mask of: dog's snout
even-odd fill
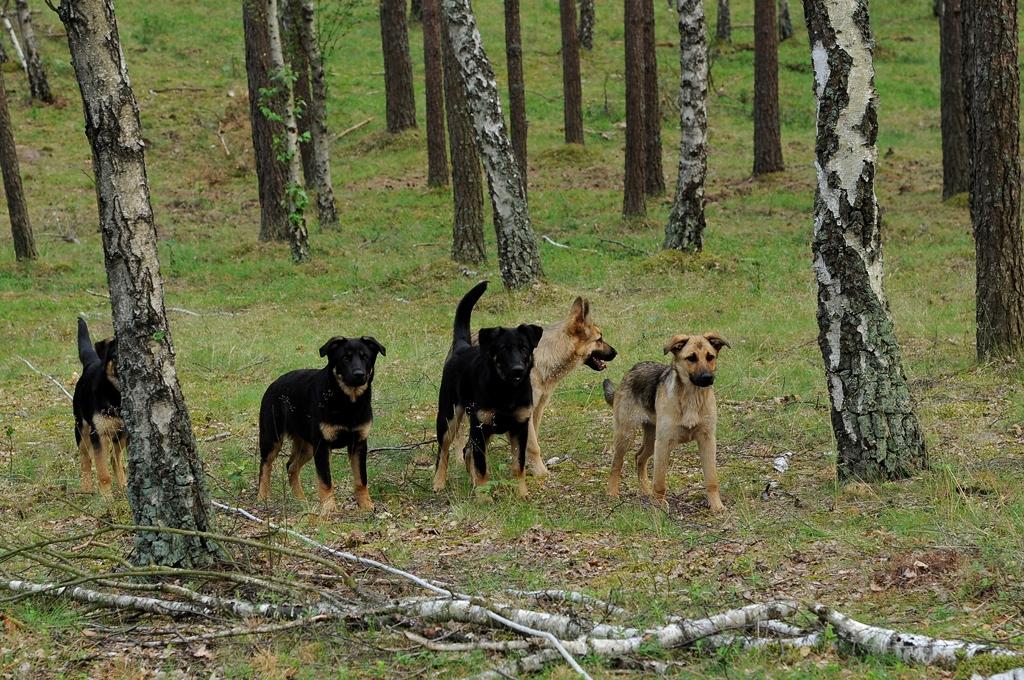
[[[703,372],[692,376],[692,382],[699,387],[707,387],[712,385],[714,381],[714,375],[707,372]]]
[[[356,369],[351,372],[351,377],[353,381],[360,385],[365,382],[366,376],[366,372],[361,369]]]
[[[525,367],[520,365],[521,366],[516,366],[510,367],[509,371],[509,375],[513,380],[518,382],[523,379],[526,375],[526,371]]]
[[[617,350],[609,346],[609,350],[606,356],[606,361],[610,361],[616,358],[617,354]]]

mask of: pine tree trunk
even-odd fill
[[[702,239],[705,226],[705,193],[704,189],[707,167],[707,119],[706,104],[708,81],[708,55],[703,0],[678,0],[680,47],[680,125],[681,133],[679,171],[675,198],[666,228],[664,247],[695,252],[702,250]]]
[[[589,51],[593,49],[593,35],[595,24],[595,0],[580,0],[579,11],[579,41],[582,48]]]
[[[428,162],[428,171],[427,184],[431,187],[447,186],[448,180],[447,156],[445,146],[444,93],[441,40],[442,36],[439,9],[439,0],[424,0],[422,6],[422,24],[424,52],[424,69],[426,96],[426,123]]]
[[[499,267],[505,287],[512,289],[527,287],[541,276],[540,260],[530,219],[524,186],[503,119],[493,68],[487,58],[468,0],[443,0],[442,4],[446,31],[459,71],[459,78],[472,119],[477,147],[488,179],[497,237]]]
[[[577,17],[575,0],[559,0],[563,73],[564,129],[565,143],[584,144],[582,109],[582,98],[580,64],[580,50],[577,32]]]
[[[379,5],[384,65],[387,131],[394,133],[416,126],[413,78],[405,11],[407,0],[379,0]]]
[[[526,114],[525,91],[519,5],[519,0],[504,0],[506,54],[508,77],[510,121],[512,144],[522,180],[524,189],[528,191],[527,141],[528,137],[528,123]]]
[[[306,187],[311,191],[315,188],[315,175],[311,128],[310,105],[312,98],[310,79],[310,65],[306,52],[303,48],[299,30],[302,20],[302,11],[301,0],[282,0],[280,26],[285,47],[285,56],[294,78],[293,88],[296,120],[302,169]]]
[[[317,34],[314,0],[301,0],[298,29],[302,50],[309,67],[311,93],[304,108],[308,113],[310,144],[312,152],[312,182],[306,181],[315,188],[318,220],[321,229],[336,229],[340,225],[333,188],[330,159],[330,137],[328,133],[326,108],[327,96],[326,74]]]
[[[812,49],[817,107],[816,165],[818,178],[814,212],[813,267],[818,283],[819,345],[823,356],[831,407],[831,418],[838,449],[838,470],[840,479],[872,481],[905,477],[926,465],[925,445],[901,365],[900,354],[884,291],[879,215],[873,184],[877,154],[877,106],[867,0],[845,3],[834,0],[804,0],[804,11]]]
[[[1021,227],[1021,174],[1019,132],[1020,89],[1018,59],[1018,16],[1016,0],[993,0],[985,3],[964,1],[961,6],[963,25],[963,68],[969,127],[968,148],[972,151],[970,197],[970,208],[976,246],[976,288],[977,352],[980,359],[1019,354],[1024,347],[1024,244]]]
[[[283,93],[284,107],[279,113],[283,119],[284,130],[283,147],[277,150],[286,171],[286,179],[284,195],[284,204],[288,217],[288,236],[294,262],[308,261],[309,253],[307,231],[304,213],[305,205],[307,201],[300,177],[300,160],[298,146],[298,136],[294,112],[293,98],[288,69],[283,57],[283,49],[278,22],[272,18],[278,16],[277,0],[264,0],[267,16],[272,19],[267,22],[269,52],[272,70],[271,75],[272,85]]]
[[[789,0],[778,0],[778,28],[779,42],[784,41],[793,36],[794,31],[789,9]]]
[[[472,122],[459,76],[458,65],[455,61],[448,41],[445,37],[441,41],[444,67],[444,91],[452,166],[452,186],[454,203],[452,257],[457,262],[465,264],[479,264],[485,262],[486,256],[483,227],[484,223],[482,177],[479,157],[476,149]]]
[[[970,189],[970,154],[968,146],[968,124],[961,63],[962,56],[961,27],[961,0],[945,0],[940,26],[941,108],[941,122],[943,165],[943,200]]]
[[[422,21],[423,5],[423,0],[411,0],[410,9],[410,17],[415,21]]]
[[[754,157],[753,172],[755,176],[784,170],[781,140],[779,112],[778,83],[778,37],[776,21],[775,0],[754,0],[755,63],[754,94]]]
[[[157,239],[147,179],[138,109],[129,81],[115,20],[113,0],[62,0],[58,12],[66,30],[73,66],[80,88],[85,113],[86,133],[92,148],[93,166],[115,335],[118,344],[117,369],[122,399],[121,411],[128,437],[128,499],[135,525],[210,531],[210,508],[203,466],[199,458],[189,416],[176,374],[174,352],[166,316],[157,250]],[[136,534],[132,557],[137,563],[192,568],[210,564],[220,555],[217,545],[198,537],[143,531]]]
[[[731,42],[731,24],[729,0],[718,0],[717,6],[716,39],[722,42]]]
[[[20,171],[9,112],[7,94],[2,72],[0,70],[0,166],[11,225],[16,261],[36,259],[38,255],[22,187]],[[0,66],[8,60],[0,46]]]
[[[21,32],[31,97],[48,104],[55,101],[47,79],[46,73],[35,36],[27,0],[16,0],[17,17]]]
[[[654,0],[643,0],[644,22],[643,38],[644,42],[644,92],[645,170],[644,177],[646,194],[652,196],[659,196],[665,193],[666,188],[662,163],[661,116],[656,45]]]
[[[269,30],[265,4],[263,0],[242,0],[251,130],[261,212],[260,240],[287,240],[289,232],[288,225],[288,215],[284,202],[285,186],[287,181],[285,169],[277,159],[273,141],[275,137],[283,135],[285,130],[280,123],[271,121],[260,108],[265,107],[273,111],[282,111],[284,107],[283,93],[278,88],[274,88],[271,78],[272,67],[269,52]],[[268,92],[275,92],[269,96],[264,95]]]
[[[624,0],[624,9],[626,124],[623,215],[627,218],[646,216],[645,189],[646,185],[645,174],[646,156],[645,143],[644,52],[643,25],[645,0]]]

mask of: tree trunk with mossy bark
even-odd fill
[[[582,97],[580,63],[580,49],[577,31],[577,17],[575,0],[559,0],[561,36],[563,89],[564,137],[566,143],[584,144],[582,108]]]
[[[962,69],[961,0],[945,0],[940,23],[941,114],[942,153],[943,163],[943,200],[970,189],[970,153],[968,145],[968,123]]]
[[[705,221],[705,183],[707,168],[707,117],[706,104],[708,80],[708,54],[703,0],[678,0],[678,24],[680,39],[680,126],[681,132],[679,170],[675,198],[666,228],[664,247],[685,251],[697,252],[702,250]]]
[[[472,122],[459,77],[458,67],[448,41],[441,40],[443,58],[445,107],[452,164],[453,226],[452,257],[457,262],[465,264],[479,264],[486,261],[486,255],[483,228],[484,224],[482,176],[479,157],[476,149]]]
[[[967,95],[969,137],[968,146],[973,155],[971,165],[970,208],[976,247],[976,336],[977,354],[980,359],[1019,355],[1024,348],[1024,240],[1021,227],[1021,170],[1019,133],[1020,83],[1018,59],[1018,4],[1016,0],[994,0],[982,3],[965,0],[961,7],[963,22],[963,73]]]
[[[838,450],[839,479],[873,481],[906,477],[926,465],[925,444],[901,364],[900,354],[884,290],[879,212],[873,185],[876,169],[878,124],[868,0],[804,0],[804,10],[811,46],[817,104],[816,165],[818,180],[814,212],[813,267],[818,283],[819,344],[823,357],[831,408],[831,419]]]
[[[459,73],[459,80],[472,118],[477,149],[487,175],[497,238],[499,268],[505,286],[510,289],[527,287],[541,277],[541,267],[535,236],[531,224],[524,185],[505,125],[493,69],[488,59],[468,0],[442,0],[445,29]]]
[[[426,127],[428,164],[427,185],[431,187],[439,187],[448,185],[448,162],[445,146],[444,75],[442,51],[442,37],[439,0],[422,0],[422,22],[426,100]]]
[[[526,112],[522,44],[521,36],[519,0],[504,0],[505,40],[509,96],[509,113],[512,144],[525,191],[528,193],[527,141],[528,137],[528,123]]]
[[[386,123],[388,132],[396,133],[416,126],[414,87],[406,18],[406,0],[380,0],[379,8],[381,28],[386,108]]]
[[[49,104],[55,102],[48,80],[33,28],[30,11],[27,0],[16,0],[16,12],[22,39],[28,79],[32,98]]]
[[[315,189],[318,223],[321,229],[338,229],[339,220],[333,188],[330,158],[330,138],[327,126],[327,86],[324,64],[318,40],[314,0],[301,0],[298,29],[302,50],[309,67],[310,93],[304,107],[307,115],[312,161],[312,178],[307,178],[307,183]]]
[[[15,142],[13,135],[6,90],[2,72],[0,70],[0,166],[11,225],[16,261],[36,259],[38,255],[23,190]],[[0,66],[8,61],[6,54],[0,46]]]
[[[644,93],[645,171],[644,175],[645,191],[649,196],[662,196],[666,190],[662,160],[661,121],[661,114],[656,45],[654,0],[643,0],[644,8],[643,28],[644,54],[644,66],[643,85]]]
[[[593,49],[593,36],[595,24],[595,0],[580,0],[579,7],[579,41],[582,48],[589,51]]]
[[[782,171],[784,167],[781,140],[778,87],[778,41],[775,0],[754,0],[754,30],[755,34],[754,79],[754,153],[753,176]]]
[[[643,23],[644,19],[644,0],[624,0],[624,27],[626,123],[623,215],[627,219],[646,216],[645,186],[646,155],[645,140],[644,53]]]
[[[292,88],[294,94],[296,122],[299,138],[299,145],[303,175],[308,190],[314,190],[314,178],[313,153],[311,137],[310,104],[312,97],[310,78],[310,64],[302,45],[299,27],[302,21],[302,9],[300,0],[282,0],[279,8],[281,12],[280,24],[285,50],[285,58],[292,71],[294,80]]]
[[[273,139],[285,134],[281,122],[266,115],[266,111],[281,111],[284,107],[283,93],[274,86],[271,78],[272,66],[269,51],[269,36],[268,19],[264,0],[242,0],[245,53],[250,111],[250,121],[260,206],[260,240],[288,240],[288,216],[284,201],[286,178],[285,167],[278,161]]]
[[[66,30],[72,63],[82,94],[86,133],[92,149],[93,166],[115,335],[118,345],[117,370],[122,398],[121,412],[128,437],[128,499],[135,525],[211,531],[211,512],[204,471],[176,373],[174,352],[166,314],[157,251],[157,238],[149,192],[138,108],[130,85],[115,18],[113,0],[62,0],[57,11]],[[194,568],[209,565],[221,555],[218,545],[200,537],[141,531],[136,534],[132,558],[138,564]]]
[[[721,42],[731,42],[731,21],[729,0],[718,0],[717,7],[716,34],[716,39]]]

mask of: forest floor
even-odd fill
[[[907,372],[927,438],[930,469],[898,483],[838,485],[815,317],[816,291],[811,265],[814,112],[810,58],[799,3],[791,3],[797,34],[779,49],[785,172],[751,180],[752,3],[733,2],[734,44],[717,49],[712,70],[706,252],[696,257],[659,251],[671,196],[652,200],[646,223],[620,220],[624,112],[621,3],[599,3],[594,52],[582,54],[586,147],[563,146],[557,1],[530,2],[522,16],[530,135],[530,203],[535,231],[567,247],[540,241],[545,281],[523,294],[502,293],[495,257],[473,272],[449,261],[451,194],[425,189],[421,31],[411,27],[421,129],[396,136],[385,133],[379,29],[374,12],[360,8],[329,58],[330,126],[336,132],[370,121],[333,142],[334,178],[342,220],[340,232],[311,231],[312,262],[296,267],[284,244],[260,243],[240,17],[237,3],[118,1],[121,40],[142,114],[168,306],[192,311],[170,313],[177,365],[214,497],[287,523],[329,543],[477,593],[514,588],[571,588],[610,599],[649,622],[670,614],[696,616],[782,595],[828,604],[868,622],[914,632],[1024,647],[1024,397],[1018,363],[978,364],[974,350],[974,250],[964,196],[941,202],[938,35],[929,0],[872,2],[880,128],[876,189],[883,212],[886,286]],[[326,522],[316,522],[316,502],[300,503],[285,493],[283,465],[274,470],[274,495],[267,505],[255,502],[257,413],[264,387],[285,370],[322,365],[316,350],[330,335],[374,335],[388,348],[377,364],[373,448],[431,439],[438,383],[458,296],[483,277],[495,282],[474,315],[474,326],[560,320],[576,295],[589,296],[596,320],[620,355],[603,374],[581,368],[566,379],[553,399],[540,437],[545,456],[561,459],[543,485],[531,478],[529,499],[515,498],[504,445],[497,447],[491,505],[472,499],[463,469],[454,468],[447,493],[430,492],[433,448],[375,453],[368,464],[374,513],[356,511],[343,456],[334,459],[340,510]],[[14,265],[8,228],[0,229],[0,530],[5,543],[25,543],[131,517],[126,502],[80,493],[70,403],[51,382],[26,368],[21,356],[71,389],[78,374],[74,317],[84,313],[97,339],[111,329],[89,151],[61,24],[40,2],[36,26],[61,105],[46,108],[27,104],[27,85],[12,63],[5,67],[25,187],[41,253],[38,263]],[[484,654],[426,651],[391,629],[302,632],[144,651],[102,633],[111,616],[58,600],[0,600],[0,676],[139,678],[164,670],[205,677],[363,677],[456,677],[494,662]],[[622,500],[605,497],[612,421],[599,386],[641,360],[661,360],[662,343],[675,332],[715,329],[731,342],[718,364],[719,461],[726,515],[712,516],[704,506],[699,461],[691,445],[675,452],[669,477],[670,512],[657,511],[639,497],[628,462]],[[670,654],[673,675],[704,677],[954,677],[954,672],[910,667],[890,659],[820,649],[804,656],[773,651],[701,653]],[[674,187],[679,124],[672,103],[678,84],[676,14],[656,2],[666,179]],[[505,80],[500,3],[479,3],[481,32],[503,88]],[[632,673],[593,658],[583,660],[595,678]],[[792,451],[788,472],[773,471],[772,460]],[[572,673],[555,665],[550,678]]]

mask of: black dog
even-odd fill
[[[540,326],[523,324],[515,328],[486,328],[478,331],[479,346],[471,345],[470,324],[472,309],[488,286],[485,280],[469,291],[460,302],[456,310],[452,347],[443,368],[436,423],[439,448],[435,466],[433,489],[440,492],[446,484],[449,450],[465,414],[470,422],[469,444],[463,454],[469,475],[475,486],[487,483],[486,448],[493,434],[508,433],[514,457],[513,469],[519,496],[527,494],[524,471],[529,422],[533,405],[533,390],[530,379],[534,352],[544,331]]]
[[[373,504],[368,494],[366,464],[368,434],[372,424],[371,389],[377,355],[386,355],[385,348],[371,336],[357,339],[334,337],[320,348],[320,356],[329,358],[326,368],[297,370],[281,376],[268,387],[261,404],[259,428],[260,463],[259,500],[268,498],[271,467],[280,450],[285,436],[290,437],[293,444],[287,467],[291,487],[296,497],[304,498],[299,475],[302,467],[312,459],[316,468],[322,512],[330,512],[335,506],[330,467],[330,450],[347,446],[353,478],[354,497],[360,508],[373,509]]]
[[[73,411],[75,422],[75,436],[80,455],[81,485],[84,491],[93,491],[93,463],[96,468],[100,492],[108,497],[111,493],[111,475],[107,463],[108,457],[113,468],[115,481],[123,489],[126,485],[124,455],[126,440],[123,421],[120,414],[121,398],[116,366],[117,340],[103,340],[93,345],[85,319],[78,318],[78,351],[83,370],[75,388],[73,399]]]

